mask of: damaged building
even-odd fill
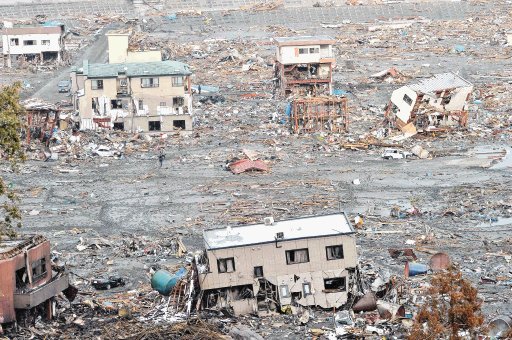
[[[27,26],[13,25],[4,21],[4,27],[1,31],[2,37],[2,44],[3,48],[2,52],[4,65],[11,68],[14,61],[22,62],[25,60],[36,60],[40,62],[51,60],[61,61],[64,48],[64,25],[46,26]]]
[[[133,132],[153,132],[192,129],[192,97],[190,76],[191,72],[187,64],[175,61],[160,61],[133,63],[90,64],[85,60],[81,68],[74,68],[71,74],[72,82],[76,88],[74,92],[74,105],[80,115],[80,130],[103,128],[122,130]]]
[[[348,132],[349,126],[349,116],[347,102],[347,97],[341,97],[327,96],[325,97],[304,97],[294,99],[288,107],[288,114],[290,118],[290,128],[295,133],[304,133],[319,132],[319,131],[340,133],[341,132]]]
[[[323,308],[339,307],[346,302],[354,281],[357,263],[356,245],[353,228],[344,213],[307,217],[274,222],[272,218],[266,218],[264,224],[259,224],[208,230],[204,231],[205,254],[196,260],[199,273],[199,281],[202,292],[201,303],[203,308],[232,308],[236,314],[253,313],[264,314],[286,305],[319,306]]]
[[[335,59],[333,49],[334,39],[327,36],[300,36],[296,37],[277,37],[273,39],[277,46],[274,74],[276,92],[286,97],[292,94],[300,96],[313,96],[328,95],[332,94],[332,74],[335,63]]]
[[[473,91],[473,85],[469,82],[461,77],[453,73],[442,73],[416,83],[404,86],[394,91],[385,113],[386,122],[392,126],[396,127],[405,132],[439,131],[466,127],[468,120],[467,103]]]
[[[40,235],[11,240],[2,240],[0,247],[0,324],[17,321],[19,316],[28,316],[34,309],[40,309],[46,313],[47,318],[51,319],[55,311],[54,297],[68,288],[69,284],[68,277],[63,271],[53,273],[50,255],[50,244],[49,240]]]

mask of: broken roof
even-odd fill
[[[461,77],[453,73],[444,73],[440,74],[437,74],[430,78],[425,79],[421,80],[415,84],[408,85],[408,87],[415,91],[423,93],[431,93],[448,89],[473,86],[472,84]]]
[[[177,61],[171,61],[171,60],[151,62],[128,63],[108,64],[89,64],[86,59],[83,63],[82,73],[89,78],[99,78],[116,77],[119,75],[125,75],[129,77],[146,76],[186,75],[190,75],[191,72],[188,65]]]
[[[296,36],[294,37],[276,37],[272,39],[277,43],[278,46],[284,46],[307,45],[320,45],[318,44],[325,45],[325,44],[332,45],[337,41],[335,39],[329,36]]]
[[[279,241],[286,241],[298,239],[341,235],[355,233],[345,213],[339,213],[320,216],[312,216],[274,222],[272,225],[259,224],[206,230],[204,232],[205,249],[218,249],[243,246],[275,242],[277,233],[283,233],[283,238]]]
[[[33,236],[22,238],[10,240],[3,240],[0,244],[0,260],[8,259],[21,253],[25,249],[29,249],[48,240],[47,238],[41,235],[33,235]]]

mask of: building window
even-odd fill
[[[234,258],[232,257],[230,258],[218,259],[217,262],[218,268],[218,272],[221,273],[230,273],[235,271],[235,267]]]
[[[91,89],[95,90],[102,89],[103,89],[103,80],[91,80]]]
[[[303,54],[307,54],[309,53],[309,49],[307,48],[299,48],[299,55]]]
[[[24,40],[23,43],[23,45],[28,46],[37,45],[37,42],[34,40]]]
[[[342,245],[338,245],[334,246],[327,246],[326,248],[326,252],[327,260],[331,260],[342,259],[344,258],[343,247]]]
[[[450,95],[443,97],[441,103],[443,105],[448,105],[450,103],[451,99],[451,95]]]
[[[33,281],[35,281],[44,277],[45,277],[47,272],[46,267],[46,258],[42,258],[32,263],[32,275]]]
[[[312,54],[316,54],[320,53],[320,49],[318,48],[309,48],[309,53]]]
[[[142,88],[157,87],[159,86],[159,78],[141,78],[141,86]]]
[[[254,277],[256,278],[260,278],[264,276],[263,273],[263,267],[261,266],[257,266],[255,267],[254,268]]]
[[[41,45],[50,45],[50,40],[42,40],[41,43]]]
[[[183,86],[183,77],[179,76],[174,76],[176,77],[172,77],[172,86],[175,87],[179,87]]]
[[[407,103],[408,105],[412,105],[412,99],[406,94],[404,94],[403,101]]]
[[[174,129],[178,129],[185,130],[186,128],[186,124],[185,120],[173,120],[173,127]]]
[[[311,283],[303,283],[303,296],[305,297],[309,295],[312,295],[311,290]]]
[[[179,106],[183,106],[184,104],[184,97],[173,97],[173,105],[174,107]]]
[[[165,102],[160,102],[160,105],[158,106],[163,107],[167,107],[167,103]]]
[[[161,131],[161,122],[159,121],[149,121],[148,123],[148,127],[149,131]]]
[[[123,107],[122,101],[117,99],[113,99],[115,100],[111,100],[111,109],[122,109]]]
[[[325,291],[323,291],[327,293],[334,292],[339,292],[346,291],[346,278],[344,277],[340,277],[338,278],[334,278],[324,279],[324,285]]]
[[[124,122],[114,122],[113,125],[113,130],[124,130]]]
[[[138,110],[144,110],[144,107],[143,100],[138,100]]]
[[[287,285],[280,285],[279,290],[280,288],[280,297],[282,298],[286,298],[290,297],[290,293],[289,288]]]
[[[305,263],[309,262],[309,256],[308,249],[299,249],[297,250],[292,250],[286,251],[286,260],[288,265],[293,264],[301,263]]]
[[[13,46],[19,46],[19,39],[17,38],[12,38],[10,41],[10,45]]]

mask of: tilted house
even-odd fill
[[[202,308],[230,307],[238,314],[254,312],[264,313],[277,308],[276,302],[282,306],[293,304],[305,306],[319,306],[325,308],[339,307],[345,303],[352,285],[357,263],[356,245],[353,228],[344,213],[307,217],[275,222],[268,218],[266,224],[260,224],[208,230],[204,232],[205,255],[196,260],[199,273],[199,282],[202,292]]]

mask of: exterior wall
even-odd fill
[[[112,64],[113,63],[122,63],[126,61],[127,52],[129,39],[129,34],[107,34],[108,44],[108,62]]]
[[[126,56],[126,62],[131,63],[139,62],[143,62],[162,61],[162,58],[161,51],[137,51],[133,52],[129,51],[128,52]]]
[[[42,258],[46,258],[46,274],[31,284],[27,284],[27,289],[33,289],[44,285],[50,281],[52,276],[50,253],[50,244],[48,240],[38,245],[27,250],[27,259],[26,261],[24,252],[11,258],[0,261],[0,315],[0,324],[3,323],[15,321],[16,317],[14,307],[14,293],[16,290],[16,278],[15,271],[25,267],[28,261],[31,270],[32,263]]]
[[[92,79],[84,79],[84,95],[79,98],[79,111],[82,119],[90,119],[94,116],[92,108],[92,98],[102,98],[102,101],[107,101],[107,109],[109,109],[108,103],[111,97],[113,99],[117,97],[117,82],[116,78],[103,78],[103,89],[99,89],[95,90],[92,89]],[[100,105],[100,114],[103,110],[102,104]]]
[[[250,284],[254,284],[254,266],[263,266],[264,277],[271,282],[276,284],[279,277],[290,275],[303,275],[307,273],[326,271],[337,271],[355,267],[357,263],[356,245],[354,237],[347,235],[341,235],[327,237],[303,239],[278,242],[277,247],[275,243],[271,243],[232,248],[212,250],[207,251],[209,266],[209,273],[200,274],[200,283],[203,290]],[[307,248],[309,252],[309,262],[289,265],[286,262],[286,251]],[[235,257],[235,271],[231,273],[218,273],[217,259]],[[344,259],[332,260],[327,260],[325,246],[343,245]]]
[[[398,107],[398,111],[396,112],[395,116],[404,122],[404,124],[408,122],[413,108],[417,99],[417,93],[408,87],[404,86],[394,91],[393,92],[391,98],[391,102]],[[412,103],[410,105],[403,100],[404,95],[408,95],[412,99]]]
[[[27,34],[23,35],[2,35],[3,51],[4,55],[38,54],[44,52],[58,52],[61,50],[60,41],[60,34]],[[35,40],[37,45],[23,45],[23,40]],[[19,39],[19,45],[11,45],[10,41],[15,38]],[[42,45],[42,40],[50,40],[50,45]]]
[[[141,86],[141,77],[133,78],[130,79],[131,89],[131,93],[136,102],[140,99],[142,99],[146,110],[151,114],[156,113],[161,102],[166,102],[168,106],[172,106],[172,97],[184,97],[185,93],[184,86],[174,87],[172,85],[172,76],[159,76],[159,86],[146,88]]]
[[[448,93],[442,92],[439,98],[431,96],[428,96],[429,99],[428,104],[434,107],[439,110],[446,111],[458,111],[465,110],[468,97],[473,91],[473,87],[469,86],[467,87],[459,88],[452,91],[451,96],[450,103],[443,105],[442,103],[443,97]]]
[[[173,122],[176,120],[185,120],[185,130],[192,130],[192,117],[189,115],[147,115],[149,116],[129,117],[122,119],[118,120],[118,122],[124,122],[124,129],[127,131],[134,131],[149,132],[149,121],[161,121],[161,131],[168,131],[177,130],[173,126]]]
[[[321,54],[317,53],[299,54],[299,48],[316,48],[320,49],[320,45],[309,45],[307,46],[284,46],[278,47],[278,52],[277,59],[280,63],[285,64],[312,63],[316,63],[320,62]]]

